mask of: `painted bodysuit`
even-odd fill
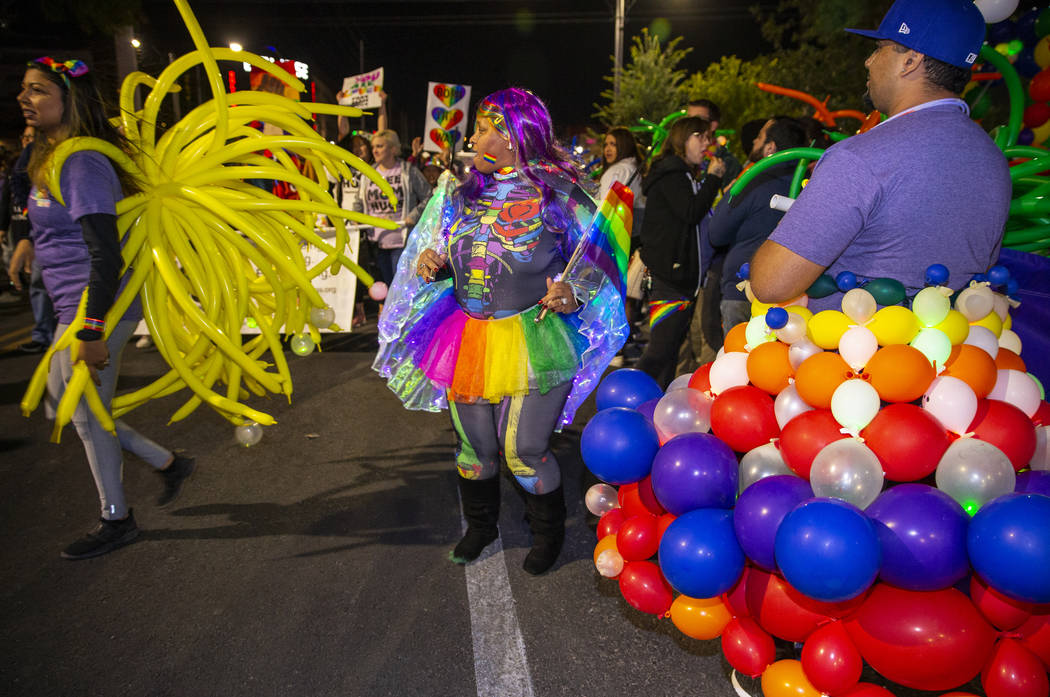
[[[380,348],[374,366],[408,407],[434,410],[448,405],[460,441],[456,464],[465,479],[487,479],[498,474],[501,451],[513,473],[528,492],[542,494],[560,486],[559,468],[548,446],[552,431],[571,420],[576,408],[594,386],[625,335],[626,325],[618,293],[609,283],[594,282],[594,269],[586,269],[589,281],[583,308],[569,315],[551,313],[537,323],[538,301],[547,293],[547,280],[561,273],[594,209],[593,200],[566,178],[550,178],[559,204],[569,215],[569,229],[555,233],[545,224],[539,191],[515,170],[496,172],[476,203],[457,211],[451,200],[451,182],[432,199],[418,227],[413,231],[387,300],[380,326]],[[414,273],[419,254],[428,247],[448,256],[444,280],[425,284]]]

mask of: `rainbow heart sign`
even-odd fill
[[[427,101],[424,130],[424,150],[436,153],[448,148],[454,152],[466,139],[467,118],[469,111],[471,86],[467,85],[455,84],[444,82],[430,82],[428,86]]]
[[[431,83],[432,86],[431,93],[437,97],[441,103],[448,107],[450,107],[460,101],[469,91],[469,86],[457,85],[453,85],[442,83]]]
[[[456,130],[446,130],[438,128],[432,128],[429,133],[429,141],[438,146],[439,151],[447,148],[453,151],[456,144],[457,144],[461,136],[460,132]]]
[[[431,110],[431,115],[441,129],[448,130],[457,125],[463,118],[463,111],[459,109],[453,109],[449,110],[441,107],[437,107]]]

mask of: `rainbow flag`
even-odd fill
[[[598,208],[590,225],[578,244],[562,276],[570,276],[575,264],[584,260],[602,271],[613,283],[623,300],[625,296],[631,229],[633,220],[632,213],[634,195],[630,188],[616,182]]]

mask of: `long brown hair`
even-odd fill
[[[29,63],[28,68],[37,70],[61,89],[63,101],[63,110],[61,124],[57,135],[47,136],[38,130],[27,170],[34,185],[40,190],[46,191],[48,187],[47,178],[48,163],[56,147],[66,139],[83,136],[103,139],[129,154],[134,150],[126,138],[112,125],[106,115],[105,104],[100,92],[90,73],[75,76],[56,72],[44,62],[37,60]],[[140,190],[140,184],[120,167],[114,167],[125,196]]]
[[[629,157],[634,157],[636,161],[636,166],[640,171],[643,167],[644,161],[637,141],[631,132],[626,127],[612,127],[605,135],[602,142],[603,149],[604,151],[604,138],[611,136],[615,139],[617,154],[616,160],[612,163],[606,163],[603,156],[602,160],[603,164],[601,170],[601,175],[613,164]],[[640,174],[644,174],[641,170]]]
[[[710,129],[710,122],[699,117],[692,117],[686,116],[675,121],[672,125],[668,135],[663,144],[657,159],[662,159],[667,156],[673,154],[684,160],[685,156],[685,143],[693,133],[707,134]]]

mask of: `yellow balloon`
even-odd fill
[[[996,312],[993,311],[983,318],[977,321],[971,323],[971,325],[978,326],[982,326],[992,331],[998,338],[1001,334],[1003,329],[1003,322]]]
[[[764,316],[768,309],[777,306],[774,304],[769,304],[756,300],[751,301],[751,317]]]
[[[1008,314],[1003,323],[1003,329],[1012,329],[1012,315]]]
[[[682,595],[674,600],[670,610],[671,620],[682,633],[695,639],[708,640],[719,637],[732,618],[730,611],[719,597],[704,599],[697,599]]]
[[[1034,136],[1033,145],[1044,145],[1050,138],[1050,120],[1040,126],[1032,129]]]
[[[1034,49],[1033,54],[1034,61],[1042,68],[1050,67],[1050,35],[1041,38],[1037,43]]]
[[[888,306],[877,311],[866,327],[874,333],[880,345],[907,344],[919,333],[920,325],[917,316],[909,309],[899,306]]]
[[[934,327],[947,335],[953,346],[963,344],[969,333],[969,324],[964,315],[957,310],[951,309],[945,319]]]
[[[842,336],[854,322],[842,312],[833,310],[827,310],[816,313],[809,321],[808,326],[809,333],[813,343],[822,348],[828,350],[836,349]]]
[[[795,305],[784,306],[785,311],[797,314],[802,317],[808,322],[814,315],[813,311],[806,307]]]

